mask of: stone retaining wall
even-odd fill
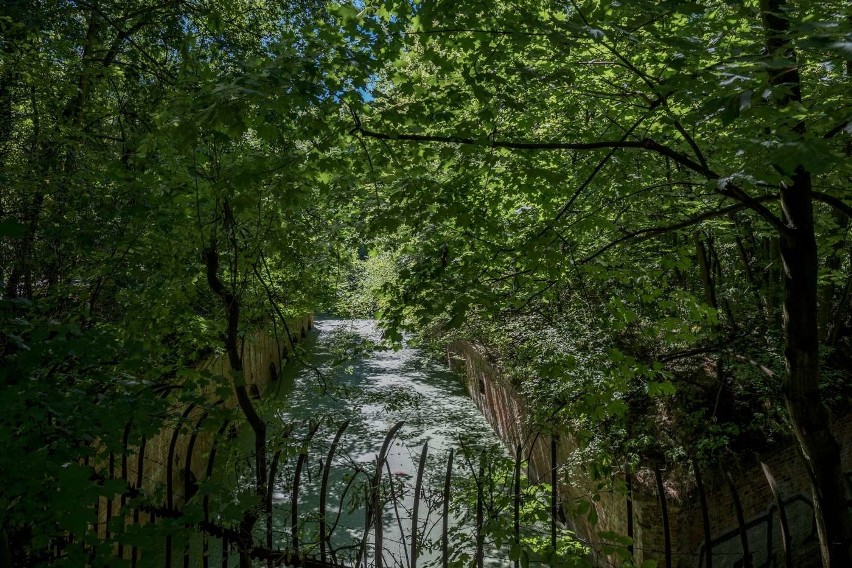
[[[226,408],[235,408],[237,404],[231,381],[227,354],[221,353],[200,362],[196,370],[214,379],[200,394],[205,403],[192,407],[175,399],[173,418],[164,422],[157,434],[144,441],[144,447],[141,483],[139,476],[139,458],[141,446],[131,446],[124,455],[102,456],[97,468],[106,477],[126,480],[128,485],[148,495],[154,495],[161,491],[164,496],[162,505],[180,508],[186,499],[186,464],[191,444],[190,470],[197,481],[206,479],[209,454],[215,442],[215,429],[195,428],[203,423],[205,410],[202,406],[210,406],[221,400],[220,404]],[[242,353],[245,380],[250,392],[260,396],[279,378],[282,367],[292,357],[293,348],[286,336],[275,337],[270,330],[261,330],[245,338]],[[97,504],[98,520],[97,532],[102,539],[108,536],[108,518],[114,519],[121,514],[122,500],[120,495],[110,499],[102,496]],[[307,315],[288,322],[294,345],[300,343],[313,326],[313,316]],[[169,480],[168,467],[170,449],[173,456],[171,476],[172,503],[167,503],[165,495]],[[149,514],[138,512],[136,522],[145,524],[149,519]],[[231,395],[221,398],[223,381]]]
[[[449,365],[464,376],[469,394],[503,441],[513,451],[519,442],[530,457],[530,478],[544,482],[550,482],[550,435],[525,425],[529,415],[522,397],[488,360],[476,345],[458,340],[447,347]],[[793,542],[794,565],[803,568],[820,566],[808,479],[791,441],[762,458],[778,481],[784,500]],[[597,523],[590,523],[587,515],[568,518],[568,527],[596,550],[602,543],[598,535],[604,531],[627,535],[627,495],[604,484],[602,488],[584,472],[561,466],[560,471],[561,483],[559,489],[564,509],[569,516],[572,504],[597,494],[598,498],[591,502],[597,517]],[[766,479],[759,463],[732,472],[744,512],[750,549],[754,566],[772,566],[772,557],[779,559],[782,548],[777,510]],[[742,551],[732,495],[720,472],[704,472],[712,538],[713,568],[731,568],[742,565]],[[666,486],[671,532],[673,565],[679,568],[703,567],[704,533],[698,498],[694,491],[676,492]],[[653,559],[663,566],[665,543],[660,504],[653,486],[653,471],[641,470],[632,477],[636,481],[633,497],[634,559],[637,564]],[[852,413],[835,422],[834,431],[843,448],[842,461],[845,471],[852,471]],[[564,435],[559,437],[556,463],[565,464],[575,447],[570,437]],[[606,564],[607,557],[597,554],[600,564]]]

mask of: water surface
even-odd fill
[[[299,490],[300,550],[318,556],[318,523],[320,479],[327,453],[338,427],[348,419],[349,423],[332,462],[327,518],[331,526],[341,511],[330,541],[338,559],[355,558],[363,540],[365,519],[363,503],[369,480],[375,471],[376,459],[385,436],[398,421],[404,422],[391,444],[382,478],[393,480],[393,489],[386,482],[387,501],[383,507],[384,566],[408,565],[414,482],[423,444],[429,443],[425,487],[421,495],[418,536],[425,543],[420,566],[437,560],[436,546],[440,538],[443,485],[449,448],[456,448],[453,499],[465,500],[465,495],[456,496],[461,484],[475,468],[471,456],[503,452],[498,439],[466,393],[460,379],[441,362],[418,349],[406,346],[398,350],[369,349],[362,353],[351,346],[380,341],[380,332],[373,320],[320,319],[315,323],[318,334],[306,365],[281,387],[280,402],[274,419],[280,424],[293,424],[292,441],[303,441],[312,425],[320,424],[306,454]],[[289,544],[292,489],[298,443],[292,443],[282,459],[283,465],[274,486],[276,536]],[[461,540],[473,529],[456,514],[452,520],[453,530]],[[342,345],[355,354],[341,365],[332,364],[341,357]],[[374,559],[372,530],[366,555],[371,565]]]

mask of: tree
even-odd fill
[[[843,150],[848,131],[848,8],[839,4],[799,5],[773,1],[732,5],[708,2],[624,3],[587,2],[486,5],[468,2],[450,9],[438,2],[407,7],[388,2],[354,16],[359,26],[398,40],[399,55],[373,94],[376,100],[356,110],[353,132],[371,145],[370,159],[392,172],[396,162],[406,165],[395,186],[417,191],[392,207],[422,227],[416,233],[428,247],[402,276],[414,278],[400,297],[410,313],[429,319],[446,307],[452,324],[501,302],[493,289],[521,293],[519,279],[537,283],[520,305],[583,281],[578,268],[603,263],[625,246],[635,256],[649,239],[664,239],[676,264],[682,235],[703,229],[728,239],[733,235],[778,242],[783,266],[783,381],[775,395],[784,402],[811,481],[824,566],[847,565],[852,538],[839,455],[822,395],[818,317],[820,263],[818,227],[825,227],[824,241],[833,234],[830,209],[848,217],[847,189],[849,165]],[[727,329],[714,342],[728,342],[737,322],[716,303]],[[761,289],[773,320],[772,275]],[[828,296],[829,310],[848,310],[848,299]],[[636,264],[629,277],[641,279],[651,266]],[[698,235],[699,255],[707,263],[711,253]],[[407,314],[399,309],[389,315],[399,324]],[[730,226],[753,226],[750,236]],[[705,270],[704,288],[713,284]],[[744,269],[752,268],[746,251]]]
[[[99,540],[94,508],[80,506],[81,500],[132,494],[133,489],[108,478],[100,465],[179,418],[184,403],[199,402],[208,379],[191,370],[198,361],[223,348],[231,359],[235,377],[219,386],[236,393],[244,419],[255,434],[252,475],[256,497],[266,496],[267,447],[262,405],[247,395],[237,346],[248,331],[271,324],[284,331],[287,318],[310,311],[332,284],[330,274],[335,263],[334,208],[325,171],[331,160],[323,154],[338,139],[329,125],[336,116],[333,96],[347,80],[358,84],[358,73],[344,73],[350,62],[327,47],[335,36],[323,3],[114,2],[100,1],[9,3],[0,16],[0,232],[0,374],[3,487],[0,491],[0,563],[28,566],[50,561],[53,548],[60,547],[69,563],[106,565],[131,536],[117,529]],[[250,531],[264,503],[250,500],[232,523],[242,529],[242,563],[256,544]],[[157,495],[134,495],[139,506],[160,507]],[[214,419],[235,418],[219,412]]]

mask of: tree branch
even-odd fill
[[[715,171],[691,158],[685,154],[649,138],[638,140],[628,140],[624,139],[592,142],[539,142],[478,139],[466,137],[396,133],[381,133],[365,129],[356,115],[355,125],[349,132],[381,140],[448,143],[466,145],[477,145],[486,148],[499,148],[536,151],[541,150],[584,150],[607,149],[611,151],[619,149],[636,149],[645,150],[667,157],[709,180],[720,180],[721,176]],[[788,235],[789,229],[781,219],[760,203],[766,199],[755,199],[731,181],[725,181],[718,190],[721,194],[737,200],[756,213],[771,225],[783,236]],[[600,165],[605,164],[611,156],[607,156]],[[580,187],[584,189],[590,179]],[[592,177],[597,173],[598,167]]]
[[[827,204],[831,206],[851,219],[852,219],[852,207],[838,198],[822,192],[812,191],[811,196],[812,194],[813,199]]]
[[[624,140],[591,142],[585,143],[557,142],[536,142],[477,139],[466,137],[397,133],[380,133],[363,128],[360,124],[356,124],[351,133],[358,133],[364,136],[381,140],[392,140],[422,142],[450,143],[464,145],[477,145],[486,148],[499,148],[523,150],[585,150],[623,148],[642,148],[644,141],[630,141]]]
[[[638,230],[627,234],[611,242],[591,255],[581,260],[580,263],[584,264],[596,258],[612,248],[627,241],[635,240],[637,242],[641,242],[655,237],[664,234],[691,226],[706,220],[722,216],[752,207],[744,203],[736,204],[706,212],[674,224],[662,227],[651,227]],[[757,203],[776,199],[777,197],[773,195],[765,195],[751,199]]]

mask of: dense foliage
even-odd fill
[[[239,343],[246,334],[269,326],[283,337],[285,320],[311,311],[331,289],[335,253],[334,211],[342,199],[327,192],[328,148],[340,135],[329,123],[338,116],[332,94],[357,81],[356,73],[333,79],[337,55],[317,33],[327,15],[322,4],[298,3],[22,2],[5,3],[0,18],[0,185],[0,277],[2,281],[0,355],[0,431],[2,486],[0,493],[0,565],[39,564],[61,543],[68,565],[111,563],[115,543],[98,539],[96,511],[90,505],[97,497],[131,490],[106,478],[106,452],[119,454],[177,419],[185,402],[197,401],[211,380],[232,391],[222,377],[201,376],[192,368],[216,351],[227,351],[233,369],[241,369]],[[259,418],[242,384],[234,383],[246,419]],[[115,526],[111,538],[129,545],[131,537]],[[149,505],[161,503],[159,495],[135,495]],[[230,518],[245,520],[239,509]]]
[[[850,355],[849,141],[850,13],[845,3],[672,2],[456,3],[451,11],[443,2],[363,11],[356,25],[400,40],[397,58],[377,79],[372,101],[353,111],[354,130],[363,142],[378,195],[371,225],[378,234],[397,230],[398,279],[386,287],[388,308],[383,314],[391,330],[409,325],[482,341],[540,411],[538,422],[566,426],[584,442],[595,469],[606,473],[610,463],[707,460],[759,450],[793,431],[813,480],[819,530],[825,542],[849,542],[850,528],[845,507],[831,504],[846,495],[837,446],[829,430],[829,405],[838,413],[848,412]],[[823,549],[825,562],[844,563],[848,553],[840,544]]]
[[[100,474],[105,452],[122,449],[126,424],[135,424],[130,445],[163,427],[212,380],[235,394],[253,440],[251,492],[228,520],[241,535],[244,564],[267,483],[268,425],[240,379],[242,337],[267,325],[284,334],[286,318],[337,303],[358,316],[377,309],[392,340],[407,328],[437,338],[459,337],[481,342],[540,411],[534,419],[573,431],[598,473],[623,460],[711,460],[755,450],[792,433],[810,470],[825,565],[844,565],[851,536],[837,442],[830,433],[830,412],[848,412],[852,317],[850,82],[852,71],[852,13],[846,2],[585,0],[562,2],[376,1],[329,3],[308,0],[213,2],[15,0],[0,11],[0,349],[0,563],[39,564],[61,539],[68,564],[109,562],[114,548],[90,529],[95,513],[79,501],[122,492]],[[217,349],[236,371],[232,381],[187,370]]]

